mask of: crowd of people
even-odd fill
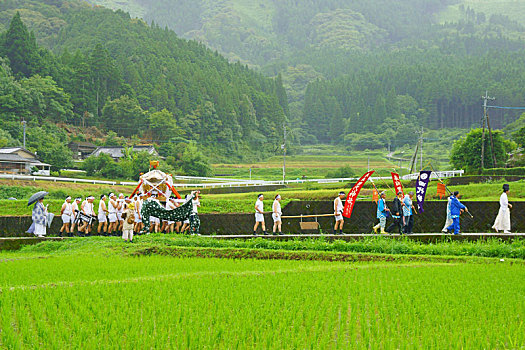
[[[413,199],[414,193],[410,192],[404,196],[402,192],[398,192],[392,203],[392,209],[388,208],[386,201],[386,195],[383,191],[379,197],[377,205],[377,218],[380,222],[372,228],[376,234],[380,228],[380,232],[384,234],[393,232],[397,229],[400,234],[412,234],[414,219],[414,213],[417,214],[417,211],[413,204]],[[442,230],[443,233],[447,233],[460,234],[460,218],[463,213],[468,213],[468,208],[459,200],[460,196],[459,191],[454,191],[448,199],[445,224]],[[503,192],[500,197],[500,208],[494,224],[492,227],[496,232],[511,233],[510,209],[513,207],[508,201],[508,195],[511,187],[507,184],[503,184]],[[340,201],[340,196],[334,200],[334,207],[336,211],[336,224],[334,230],[334,234],[338,226],[338,210],[341,206]],[[385,230],[387,217],[392,216],[393,222]],[[340,221],[339,227],[343,226]]]
[[[73,199],[68,195],[61,207],[60,214],[62,222],[59,236],[87,236],[97,234],[103,236],[121,236],[125,241],[132,242],[134,234],[140,233],[144,228],[141,215],[141,209],[144,201],[155,201],[162,206],[155,193],[149,194],[139,193],[131,197],[120,194],[111,193],[108,195],[102,194],[98,202],[98,211],[95,210],[95,196],[88,196],[84,200],[80,197]],[[200,204],[199,193],[195,192],[192,200],[193,210],[189,218],[181,222],[162,220],[153,216],[149,217],[150,225],[149,232],[166,233],[188,233],[191,219],[197,215]],[[46,224],[47,206],[43,206],[43,197],[35,205],[33,210],[34,234],[40,236],[46,236]],[[166,210],[173,210],[191,198],[189,194],[184,201],[172,196],[166,200],[165,206]]]
[[[144,201],[155,201],[162,206],[155,193],[151,194],[140,193],[130,197],[119,194],[101,195],[98,204],[98,215],[95,209],[95,196],[89,196],[83,200],[79,197],[73,199],[68,196],[62,205],[60,213],[63,224],[60,229],[60,235],[72,236],[76,234],[80,236],[88,236],[95,233],[104,236],[121,236],[126,241],[132,242],[134,235],[141,232],[144,228],[141,215],[141,209]],[[405,196],[400,190],[392,202],[391,208],[387,207],[386,192],[381,192],[378,199],[376,216],[380,223],[372,227],[374,232],[384,234],[396,232],[409,235],[413,233],[414,215],[418,214],[413,202],[414,192],[408,192]],[[195,220],[200,205],[199,192],[194,192],[191,215],[182,222],[163,220],[150,216],[150,232],[177,233],[189,233],[191,219]],[[455,190],[448,199],[446,222],[442,232],[460,234],[460,218],[462,213],[468,212],[468,208],[459,201],[460,196],[459,192]],[[510,186],[505,183],[500,199],[500,207],[498,215],[492,228],[497,232],[510,233],[511,228],[510,213],[512,206],[508,201]],[[35,235],[43,237],[46,233],[47,206],[43,206],[43,198],[36,202],[33,211],[33,222],[32,229]],[[334,217],[335,222],[332,234],[343,234],[344,217],[343,216],[345,192],[341,191],[333,201]],[[252,234],[257,235],[257,229],[261,228],[263,235],[268,235],[266,228],[264,214],[264,195],[259,193],[254,207],[255,211],[255,223]],[[282,234],[282,218],[281,197],[278,193],[274,198],[272,206],[273,234],[277,235]],[[173,210],[192,197],[188,194],[185,200],[180,200],[172,196],[165,203],[165,210]],[[392,221],[387,228],[387,220],[390,216]]]
[[[265,235],[268,235],[265,224],[264,211],[264,204],[263,202],[264,198],[264,194],[259,194],[256,201],[255,206],[255,224],[253,230],[253,235],[257,235],[257,230],[260,225],[264,236]],[[278,235],[282,234],[282,211],[280,201],[281,203],[281,197],[278,193],[274,198],[272,206],[272,218],[274,223],[272,231],[274,235]]]
[[[414,215],[418,214],[417,210],[413,203],[414,193],[411,191],[404,195],[400,190],[392,202],[391,208],[387,207],[386,194],[383,190],[379,195],[377,203],[377,211],[376,216],[379,221],[377,225],[373,226],[374,233],[388,234],[396,231],[400,234],[413,234],[414,220]],[[460,234],[460,216],[464,213],[468,213],[468,208],[459,200],[460,196],[459,191],[455,191],[448,197],[446,223],[441,232],[446,233]],[[492,228],[497,232],[502,231],[505,233],[510,233],[511,226],[510,221],[510,210],[512,206],[508,201],[509,185],[505,183],[500,199],[500,207],[498,215]],[[345,192],[341,191],[333,201],[334,217],[335,223],[333,229],[333,235],[342,235],[344,222],[343,212],[344,208]],[[257,235],[258,228],[261,227],[263,235],[268,235],[265,224],[264,211],[264,195],[259,193],[255,205],[255,224],[253,230],[253,235]],[[282,220],[281,197],[278,193],[274,199],[272,206],[273,234],[282,234]],[[388,227],[386,226],[388,217],[392,217],[392,221]]]

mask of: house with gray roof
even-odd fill
[[[22,147],[7,147],[5,148],[0,148],[0,173],[15,174],[26,174],[43,175],[50,176],[50,169],[51,165],[40,161],[35,154]]]
[[[110,155],[113,159],[117,161],[124,157],[125,148],[118,146],[114,147],[99,147],[89,155],[92,156],[98,156],[102,154],[106,154]],[[159,156],[153,145],[139,145],[137,146],[130,147],[130,149],[133,153],[144,152],[148,152],[150,155]]]

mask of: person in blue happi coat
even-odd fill
[[[387,232],[385,231],[386,221],[388,214],[390,210],[386,205],[386,195],[384,191],[380,193],[380,197],[378,201],[377,213],[377,217],[379,220],[379,224],[375,225],[373,228],[374,231],[377,235],[377,231],[380,227],[381,231],[381,234],[386,234]]]
[[[453,231],[455,235],[460,233],[460,215],[463,211],[468,212],[468,208],[459,201],[458,198],[459,192],[455,191],[450,197],[450,202],[449,202],[451,218],[452,218],[453,222],[447,229],[448,232]]]

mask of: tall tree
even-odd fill
[[[5,56],[9,59],[11,68],[13,73],[16,77],[29,77],[38,72],[39,62],[40,57],[38,54],[38,49],[34,35],[29,33],[28,29],[22,21],[19,12],[17,12],[12,19],[8,30],[5,35],[4,51]]]

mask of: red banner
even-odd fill
[[[404,193],[402,183],[401,183],[399,174],[392,172],[391,173],[391,174],[395,190],[395,193],[397,197],[397,193],[401,191],[403,194],[404,196]]]
[[[377,204],[379,199],[379,195],[377,190],[375,187],[373,190],[373,201]]]
[[[441,200],[442,197],[446,197],[446,186],[444,184],[440,183],[438,183],[437,186],[437,194]]]
[[[368,180],[375,171],[369,171],[362,176],[349,193],[347,197],[343,212],[343,216],[347,218],[350,218],[352,213],[353,208],[357,199],[357,197],[361,190],[363,186]]]

